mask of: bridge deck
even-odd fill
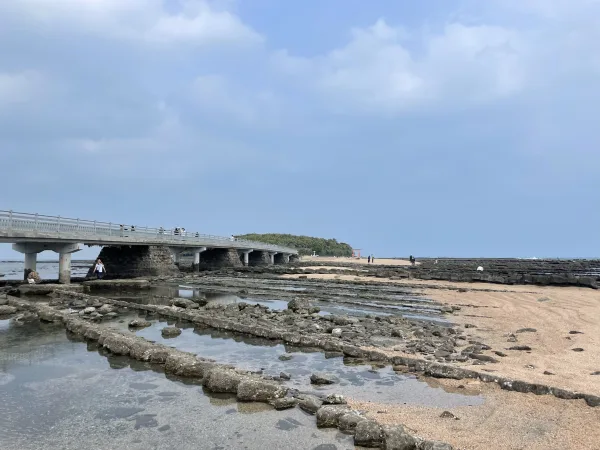
[[[296,249],[253,241],[241,240],[219,236],[202,234],[188,231],[182,232],[171,229],[123,226],[119,224],[41,215],[0,210],[0,242],[10,243],[31,242],[58,243],[81,243],[89,245],[151,245],[177,247],[197,247],[251,249],[290,254],[294,255],[298,253]]]

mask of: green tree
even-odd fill
[[[321,256],[331,256],[348,257],[352,255],[352,247],[348,244],[339,242],[335,239],[328,239],[305,236],[300,236],[288,234],[279,234],[275,233],[261,234],[252,233],[244,235],[237,236],[237,238],[296,248],[300,255],[310,255],[314,252]]]

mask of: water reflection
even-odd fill
[[[21,326],[10,324],[0,330],[0,356],[4,364],[0,367],[0,415],[2,419],[0,446],[3,450],[29,449],[106,448],[146,449],[151,448],[246,448],[251,449],[274,448],[313,448],[324,442],[341,450],[353,448],[351,438],[335,431],[321,432],[314,427],[314,417],[308,417],[297,409],[280,413],[263,404],[239,404],[230,396],[208,396],[198,385],[173,382],[155,370],[136,371],[137,362],[114,356],[107,358],[101,355],[96,345],[83,343],[59,327],[47,327],[43,324],[28,324]],[[299,425],[284,432],[276,428],[281,419],[297,421]]]
[[[275,376],[284,371],[292,376],[287,385],[302,391],[318,390],[325,394],[330,393],[338,393],[349,395],[358,400],[385,402],[389,401],[432,406],[447,407],[480,404],[483,400],[479,397],[449,393],[438,387],[432,387],[416,379],[413,375],[397,374],[388,366],[373,365],[369,362],[354,359],[330,356],[344,356],[340,354],[327,354],[318,349],[298,347],[280,342],[215,329],[196,326],[187,322],[146,316],[152,325],[134,333],[149,340],[167,345],[224,363],[232,364],[245,369]],[[310,375],[315,372],[325,372],[333,374],[339,379],[339,383],[331,386],[316,387],[310,384]],[[164,326],[177,324],[184,325],[181,335],[175,338],[163,338],[160,331]],[[114,324],[124,330],[128,329],[126,320]],[[279,358],[283,355],[287,355],[286,361]],[[131,312],[132,316],[143,314]]]
[[[283,310],[287,308],[289,299],[279,299],[250,296],[240,293],[212,292],[202,288],[185,285],[165,285],[152,286],[152,289],[143,291],[122,291],[108,292],[104,291],[100,294],[139,304],[168,305],[171,299],[177,297],[191,300],[202,306],[209,305],[226,305],[240,303],[258,304],[274,310]],[[350,302],[338,298],[336,301],[312,300],[313,305],[320,308],[320,315],[339,314],[358,316],[364,316],[368,315],[381,316],[401,315],[405,317],[412,317],[422,320],[432,320],[442,323],[448,323],[446,319],[439,315],[439,310],[430,307],[430,302],[421,302],[422,304],[397,303],[370,301],[362,301]]]

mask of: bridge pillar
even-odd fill
[[[208,249],[205,247],[200,247],[202,248],[197,248],[193,249],[194,257],[193,267],[193,271],[198,272],[200,271],[200,254]]]
[[[243,262],[245,266],[249,266],[249,255],[255,250],[251,249],[246,249],[248,250],[242,250],[244,256],[243,258]]]
[[[169,247],[169,250],[172,256],[173,261],[178,268],[179,266],[180,260],[180,256],[181,254],[185,249],[181,247]]]
[[[71,261],[72,253],[76,252],[80,250],[78,244],[66,244],[61,247],[56,249],[59,254],[59,283],[66,284],[70,284],[71,276]]]
[[[31,272],[36,271],[37,261],[37,253],[25,253],[24,275],[24,280],[28,280],[27,279],[28,276]]]
[[[274,263],[278,265],[281,265],[289,263],[289,260],[290,254],[282,253],[276,253],[274,257]]]
[[[24,278],[26,279],[31,271],[36,270],[37,254],[47,250],[59,253],[59,283],[69,284],[71,275],[71,254],[80,250],[79,244],[73,243],[66,244],[42,243],[34,243],[17,243],[12,246],[13,250],[25,254],[25,261]]]
[[[277,252],[269,252],[270,264],[273,265],[275,264],[275,255],[277,255]]]
[[[59,253],[59,283],[66,284],[70,284],[71,272],[71,253]]]

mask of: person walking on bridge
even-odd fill
[[[98,258],[94,267],[94,272],[92,273],[96,273],[97,279],[101,279],[105,276],[106,271],[105,267],[101,260],[101,259]]]

